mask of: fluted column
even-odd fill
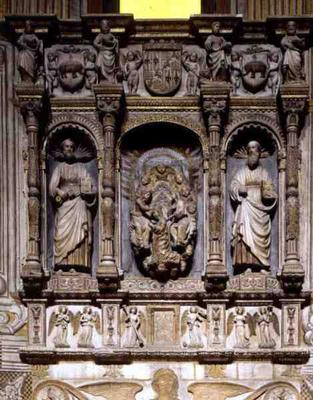
[[[20,103],[20,110],[24,120],[28,141],[28,150],[27,154],[28,166],[27,174],[28,194],[28,233],[27,254],[25,264],[23,266],[21,275],[24,280],[33,280],[35,277],[39,279],[42,275],[41,254],[40,238],[41,234],[40,229],[41,190],[39,168],[39,134],[40,118],[42,110],[42,100],[43,88],[39,86],[30,88],[32,89],[22,88],[16,90]]]
[[[118,280],[118,271],[115,256],[115,163],[115,145],[117,133],[116,128],[117,117],[120,106],[120,100],[122,92],[122,88],[118,85],[107,88],[99,85],[95,90],[97,104],[97,108],[103,128],[104,141],[103,158],[103,172],[101,202],[101,208],[102,230],[100,256],[100,263],[97,272],[97,277],[100,289],[107,288],[115,288]]]
[[[207,268],[205,280],[207,289],[215,291],[222,290],[225,288],[228,278],[225,264],[224,263],[222,240],[223,232],[223,212],[222,199],[221,176],[220,147],[223,116],[226,110],[229,91],[228,85],[218,84],[214,85],[205,85],[201,87],[203,102],[203,108],[207,122],[207,129],[209,137],[208,168],[208,226],[209,234]]]
[[[300,162],[299,140],[301,121],[307,99],[307,95],[302,89],[300,93],[295,93],[288,91],[288,88],[282,88],[282,104],[285,115],[286,127],[287,162],[286,169],[286,206],[285,213],[286,217],[285,258],[281,276],[284,290],[289,291],[297,291],[301,290],[304,279],[304,269],[300,262],[299,251],[299,173]]]

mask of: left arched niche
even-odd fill
[[[97,267],[99,263],[99,214],[98,210],[99,204],[98,198],[99,192],[99,167],[97,159],[97,149],[93,138],[86,131],[86,130],[78,125],[60,125],[50,132],[44,143],[43,150],[43,162],[44,166],[42,176],[42,192],[44,195],[43,202],[44,204],[42,216],[42,236],[43,250],[45,266],[49,271],[53,271],[61,269],[65,271],[72,269],[72,268],[79,272],[86,272],[95,275]],[[68,265],[61,263],[63,265],[57,265],[55,258],[55,241],[57,205],[55,199],[51,193],[51,181],[57,168],[63,163],[67,163],[62,152],[62,145],[66,139],[70,139],[74,144],[75,149],[73,158],[70,162],[78,166],[83,172],[83,177],[80,181],[78,190],[82,190],[87,191],[91,189],[94,193],[93,197],[87,200],[88,204],[88,218],[90,218],[88,223],[89,235],[91,243],[87,255],[89,265],[83,265],[83,263],[72,261],[70,257]],[[82,186],[86,186],[83,190]]]
[[[202,149],[197,135],[193,131],[173,123],[161,122],[144,124],[125,133],[120,142],[119,207],[119,260],[125,278],[135,276],[144,276],[159,280],[176,279],[180,277],[200,277],[204,269],[204,210],[202,159]],[[162,238],[162,218],[165,225]],[[161,272],[163,262],[166,272]],[[191,235],[195,223],[194,236]],[[165,256],[160,255],[162,251]]]

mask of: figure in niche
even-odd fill
[[[182,333],[183,331],[182,342],[184,347],[193,348],[203,348],[205,345],[205,336],[203,332],[203,325],[205,325],[206,317],[205,312],[201,310],[196,307],[191,307],[184,312],[182,319]]]
[[[212,23],[212,34],[208,36],[205,42],[205,48],[207,52],[207,62],[209,69],[211,73],[211,79],[214,81],[224,81],[228,80],[228,75],[230,64],[230,56],[231,48],[232,44],[224,39],[220,34],[220,22],[216,21]]]
[[[246,269],[250,269],[260,271],[268,271],[270,267],[271,224],[271,215],[276,205],[277,199],[277,195],[272,181],[266,169],[260,163],[261,147],[258,141],[250,141],[247,146],[247,151],[248,159],[247,164],[238,171],[231,182],[230,191],[230,196],[235,208],[235,213],[232,230],[232,237],[231,241],[234,271],[241,272]]]
[[[273,337],[275,333],[279,336],[279,322],[277,316],[273,312],[271,305],[267,307],[261,307],[259,313],[256,313],[254,316],[256,328],[256,333],[258,338],[259,348],[273,348],[277,345]]]
[[[201,67],[200,66],[200,62],[201,62],[200,58],[197,53],[197,52],[194,51],[190,53],[186,51],[183,54],[182,62],[187,72],[187,79],[186,83],[187,95],[196,95],[199,84]]]
[[[73,320],[73,315],[71,311],[69,311],[68,307],[60,305],[56,312],[53,312],[50,318],[49,325],[49,330],[48,335],[50,335],[55,327],[55,334],[53,340],[53,342],[56,348],[66,348],[70,347],[68,341],[68,329]]]
[[[83,311],[78,313],[75,317],[74,326],[74,335],[78,334],[78,347],[83,348],[93,348],[94,346],[93,342],[94,332],[95,328],[99,334],[101,334],[100,323],[100,318],[98,312],[94,312],[91,307],[88,306],[83,308]]]
[[[312,305],[309,310],[309,312],[307,322],[306,324],[303,324],[304,335],[304,339],[305,343],[309,346],[313,346],[313,312]]]
[[[55,218],[54,249],[54,260],[55,266],[68,269],[72,266],[76,266],[86,271],[90,271],[91,265],[92,235],[92,215],[91,211],[97,201],[96,194],[96,187],[92,177],[88,172],[84,164],[79,161],[80,157],[83,158],[72,139],[65,139],[61,144],[61,153],[58,157],[61,162],[55,168],[52,175],[49,187],[49,192],[53,199],[57,208]]]
[[[140,260],[144,269],[147,274],[160,280],[174,279],[181,275],[186,269],[188,261],[193,254],[196,234],[196,203],[188,181],[179,169],[162,164],[159,164],[146,169],[137,188],[134,208],[131,212],[130,231],[130,238],[136,255]]]
[[[53,90],[59,85],[58,72],[58,65],[57,67],[58,55],[55,53],[50,52],[52,53],[48,53],[47,57],[48,59],[47,69],[48,69],[47,79],[49,92],[53,95]]]
[[[18,64],[18,69],[20,73],[22,82],[35,83],[37,79],[39,66],[42,61],[43,49],[43,43],[34,33],[33,27],[31,21],[25,21],[25,26],[24,33],[18,38],[17,44],[19,49]]]
[[[123,62],[123,57],[122,60],[124,78],[127,82],[128,92],[130,94],[136,94],[138,89],[139,81],[139,69],[142,64],[143,60],[141,55],[139,51],[128,51]]]
[[[124,331],[121,338],[121,343],[122,347],[143,347],[145,342],[144,337],[142,331],[145,324],[143,312],[142,314],[135,305],[128,308],[125,306],[123,307],[124,315]]]
[[[299,38],[296,33],[296,23],[293,21],[289,21],[287,25],[287,34],[282,38],[281,45],[283,49],[284,53],[283,60],[282,71],[284,79],[284,83],[300,81],[306,79],[303,71],[303,52],[305,45],[305,38]]]
[[[252,316],[248,313],[246,313],[244,307],[238,306],[235,310],[235,314],[231,313],[228,318],[227,325],[227,334],[230,335],[234,328],[234,335],[235,341],[234,348],[247,349],[250,345],[250,337],[255,334]]]
[[[154,400],[179,400],[178,393],[178,379],[175,373],[170,369],[162,368],[155,372],[153,377],[152,384],[152,389],[156,392],[157,396]]]
[[[115,83],[116,75],[119,70],[118,63],[119,45],[118,41],[115,37],[110,31],[110,25],[108,20],[102,20],[100,26],[101,32],[96,37],[94,41],[94,46],[98,51],[98,53],[96,61],[96,65],[98,68],[100,76],[99,77],[99,81],[102,82]]]

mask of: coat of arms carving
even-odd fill
[[[182,49],[181,45],[174,42],[175,41],[165,42],[163,41],[157,42],[152,41],[144,46],[144,58],[143,73],[145,85],[148,91],[153,95],[159,96],[166,95],[172,95],[178,90],[181,84],[182,74]]]

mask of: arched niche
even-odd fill
[[[237,174],[247,163],[247,146],[249,142],[254,141],[259,142],[261,149],[260,165],[268,172],[269,177],[273,184],[279,200],[276,205],[269,213],[271,221],[270,269],[270,273],[275,277],[278,273],[283,257],[282,233],[283,227],[281,224],[283,220],[282,215],[282,211],[284,207],[282,194],[284,193],[284,168],[282,168],[284,156],[284,139],[277,130],[272,129],[269,125],[251,121],[245,121],[245,122],[226,130],[223,146],[222,150],[225,158],[225,175],[224,179],[225,197],[225,256],[228,273],[231,275],[243,272],[240,268],[234,270],[232,249],[231,244],[233,223],[237,206],[231,198],[230,193],[233,180]]]
[[[203,273],[205,240],[204,235],[204,210],[202,156],[202,147],[196,134],[189,129],[173,123],[155,122],[145,124],[130,130],[124,134],[118,149],[120,157],[119,192],[119,238],[120,246],[119,261],[125,277],[136,276],[151,276],[144,267],[143,263],[151,254],[151,248],[147,252],[147,256],[138,256],[137,249],[132,236],[133,218],[133,213],[142,210],[138,205],[137,200],[145,190],[144,184],[152,193],[146,204],[150,208],[149,211],[156,209],[162,204],[162,211],[168,216],[168,200],[164,200],[164,197],[169,198],[165,192],[175,196],[174,192],[178,195],[172,202],[174,215],[178,201],[183,207],[195,203],[196,234],[192,243],[192,256],[188,257],[186,270],[174,277],[166,277],[175,279],[180,276],[199,277]],[[179,249],[173,227],[173,220],[169,217],[168,222],[170,233],[172,251],[184,254],[183,244]],[[181,189],[184,184],[190,188],[190,194],[186,189],[186,197],[182,200]],[[152,233],[147,233],[151,246]],[[161,185],[160,181],[163,181],[164,192],[162,195]],[[162,171],[161,164],[166,168],[166,172]],[[145,183],[147,177],[153,182]],[[172,179],[172,185],[169,184],[169,179]],[[151,225],[155,222],[150,219]],[[182,178],[178,178],[181,173]],[[187,213],[191,212],[191,207]]]
[[[99,203],[98,198],[101,186],[102,166],[99,155],[99,144],[94,134],[84,126],[70,122],[64,121],[59,121],[59,123],[52,125],[43,143],[42,154],[42,189],[44,206],[42,216],[43,225],[42,234],[42,239],[45,258],[45,266],[50,272],[61,269],[65,271],[73,268],[78,272],[86,272],[95,275],[97,267],[99,263],[99,240],[100,232]],[[83,172],[82,178],[79,184],[79,191],[86,191],[90,190],[94,191],[94,195],[91,199],[85,200],[88,207],[89,228],[91,237],[90,264],[88,268],[77,265],[57,266],[54,259],[54,239],[56,223],[56,211],[58,206],[51,194],[51,187],[49,187],[55,171],[58,166],[67,162],[62,152],[63,142],[69,138],[74,144],[74,156],[70,163],[79,166]]]

